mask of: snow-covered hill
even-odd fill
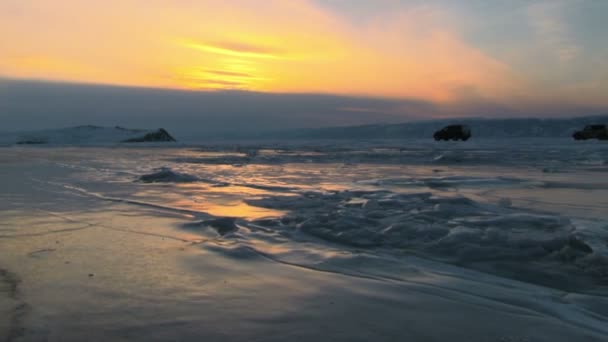
[[[221,140],[287,140],[302,139],[307,140],[328,139],[432,139],[434,132],[449,124],[467,124],[471,129],[473,139],[534,138],[561,138],[570,139],[574,132],[590,124],[608,124],[608,115],[583,117],[552,119],[531,118],[505,119],[485,119],[477,118],[443,119],[395,124],[382,124],[353,126],[297,129],[276,131],[260,130],[253,133],[236,129],[227,133],[189,135],[179,140],[188,143],[198,143]],[[29,144],[68,145],[104,145],[124,142],[161,141],[172,141],[171,135],[163,129],[151,130],[86,125],[60,129],[16,132],[12,133],[0,133],[0,145]]]
[[[172,141],[173,138],[163,129],[154,130],[134,129],[130,129],[117,126],[115,127],[105,127],[89,125],[59,129],[31,131],[23,132],[5,133],[0,135],[0,144],[7,145],[19,144],[28,145],[87,145],[108,144],[126,142],[159,141]]]

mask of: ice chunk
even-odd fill
[[[199,178],[195,176],[184,173],[176,172],[169,168],[163,167],[152,173],[143,175],[139,177],[139,181],[146,183],[167,183],[171,182],[176,183],[180,183],[195,182],[199,180]]]

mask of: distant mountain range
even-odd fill
[[[449,124],[461,124],[468,125],[471,129],[473,138],[501,138],[524,137],[555,138],[563,137],[570,138],[575,131],[582,129],[585,125],[594,124],[608,124],[608,115],[553,119],[545,118],[487,119],[477,118],[443,119],[396,124],[381,124],[323,128],[301,129],[275,132],[266,136],[271,138],[298,139],[387,139],[432,138],[434,132]]]
[[[107,127],[87,125],[59,129],[55,129],[5,133],[0,134],[0,143],[4,145],[87,145],[123,143],[154,142],[159,142],[176,141],[165,129],[151,130],[133,129],[124,128],[119,126],[111,127]]]
[[[297,129],[277,131],[262,131],[256,134],[236,131],[231,134],[201,135],[190,136],[180,140],[187,143],[236,139],[310,140],[323,139],[432,139],[434,132],[449,124],[461,124],[468,125],[472,132],[472,139],[479,138],[571,138],[573,133],[589,124],[608,124],[608,115],[583,117],[554,119],[529,118],[525,119],[483,119],[479,118],[443,119],[395,124],[382,124],[336,127]],[[171,135],[163,129],[153,130],[129,129],[121,127],[106,127],[87,125],[58,129],[0,133],[0,145],[101,145],[118,143],[175,141]]]

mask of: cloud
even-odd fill
[[[573,0],[569,1],[557,0],[545,1],[532,3],[528,8],[529,21],[541,43],[546,48],[551,50],[560,62],[569,62],[578,57],[581,52],[581,48],[572,37],[571,30],[565,19],[567,11],[579,1]]]
[[[234,87],[237,83],[248,90],[275,92],[312,92],[450,100],[454,95],[451,89],[459,85],[476,87],[482,95],[498,94],[498,86],[508,82],[508,68],[465,42],[449,23],[453,21],[441,7],[427,5],[397,6],[381,17],[374,17],[361,26],[311,1],[302,0],[284,1],[273,0],[262,2],[245,0],[226,2],[211,0],[197,2],[177,1],[168,6],[164,1],[149,1],[143,9],[136,2],[110,1],[103,5],[65,0],[35,2],[24,0],[18,7],[30,10],[27,21],[7,18],[2,25],[12,36],[1,37],[9,42],[8,56],[17,59],[27,53],[64,59],[82,67],[73,70],[42,65],[37,69],[17,68],[5,64],[0,73],[12,77],[28,76],[116,84],[199,89],[206,85]],[[210,69],[222,72],[203,77],[200,69]],[[44,32],[25,22],[36,22],[45,27]]]
[[[219,70],[206,70],[206,72],[214,75],[223,76],[237,77],[244,78],[253,78],[253,76],[249,74],[245,73],[238,72],[234,72]]]
[[[248,44],[240,42],[229,42],[209,44],[205,43],[188,42],[183,45],[189,48],[217,54],[238,57],[261,59],[281,59],[281,56],[271,49],[263,47],[258,47]]]
[[[281,53],[275,48],[271,48],[263,46],[257,46],[249,44],[238,42],[217,42],[211,45],[213,45],[220,48],[233,51],[233,52],[250,53],[265,55],[276,56]]]
[[[567,17],[570,9],[579,5],[579,0],[566,1],[518,2],[512,6],[521,7],[534,32],[526,42],[515,46],[524,67],[490,51],[473,39],[462,21],[493,22],[500,13],[488,13],[483,10],[463,16],[465,5],[450,1],[358,1],[332,0],[330,9],[319,0],[236,0],[232,1],[148,0],[89,2],[70,0],[7,0],[0,3],[0,75],[15,78],[33,78],[137,86],[205,90],[237,89],[274,93],[318,93],[352,96],[393,98],[408,101],[413,99],[436,104],[466,107],[470,104],[488,103],[525,110],[532,105],[584,102],[592,98],[594,104],[608,105],[608,101],[600,96],[606,88],[605,76],[599,77],[606,65],[605,58],[599,58],[593,68],[579,65],[589,55],[573,34]],[[500,45],[509,32],[496,35],[495,45]],[[592,75],[583,77],[579,69]],[[581,94],[577,89],[590,90]]]
[[[218,86],[224,88],[224,87],[231,88],[241,88],[246,85],[245,83],[233,81],[219,80],[208,80],[204,83],[208,86]]]

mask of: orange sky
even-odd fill
[[[537,87],[543,80],[529,77],[526,72],[465,39],[455,14],[442,6],[415,6],[399,7],[387,14],[371,15],[361,22],[309,0],[223,1],[216,0],[194,1],[129,0],[91,1],[59,0],[51,1],[5,0],[0,5],[0,75],[13,78],[27,78],[185,89],[237,89],[270,92],[307,92],[425,99],[437,102],[477,101],[534,103],[554,100],[608,105],[597,88],[605,88],[593,79],[551,87]]]

